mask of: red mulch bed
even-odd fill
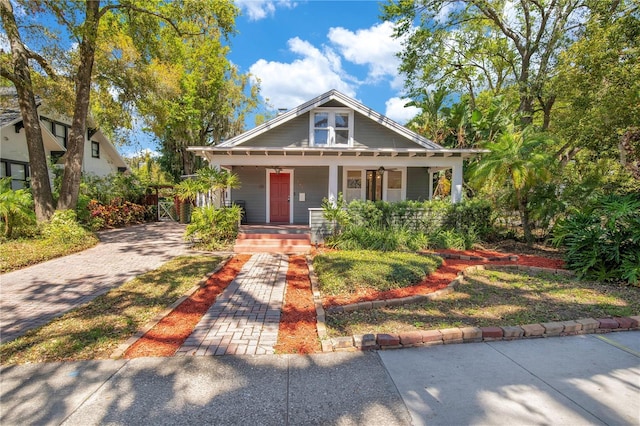
[[[318,339],[316,325],[316,314],[307,263],[304,256],[290,256],[289,261],[289,266],[286,278],[287,284],[284,303],[279,326],[278,341],[275,348],[278,353],[288,353],[307,354],[321,351],[321,347]]]
[[[251,255],[237,255],[216,273],[209,278],[203,287],[198,290],[158,323],[126,351],[124,357],[131,358],[153,356],[157,357],[172,356],[192,332],[194,328],[213,303],[218,295],[223,291],[236,276],[244,264],[250,259]]]
[[[515,261],[460,260],[456,259],[445,259],[441,267],[418,284],[414,286],[384,291],[378,291],[365,289],[359,290],[350,295],[342,296],[328,296],[323,299],[323,304],[325,308],[367,301],[382,300],[428,294],[446,287],[456,277],[457,273],[469,266],[484,264],[502,265],[513,264],[559,269],[565,267],[562,260],[529,255],[517,255],[519,259]],[[467,250],[463,251],[451,250],[438,250],[438,252],[471,256],[478,256],[487,258],[494,257],[514,256],[516,254],[505,253],[486,250]]]

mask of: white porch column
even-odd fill
[[[328,193],[328,199],[334,203],[335,203],[338,197],[338,166],[334,164],[330,165],[329,166]]]
[[[434,173],[429,167],[428,176],[428,200],[432,200],[433,198],[433,193],[434,189],[433,186],[433,181]]]
[[[463,161],[461,158],[452,168],[452,176],[451,193],[451,197],[452,203],[458,203],[462,201],[463,179]]]

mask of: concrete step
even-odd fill
[[[270,244],[253,245],[251,244],[242,243],[234,245],[234,253],[274,253],[297,254],[305,254],[311,252],[311,245],[305,244],[292,245]]]
[[[305,239],[237,239],[235,245],[251,246],[291,246],[306,245],[310,245],[309,238]]]
[[[270,233],[239,233],[237,239],[240,240],[298,240],[309,240],[309,235],[300,233],[284,233],[280,234]]]
[[[310,230],[309,226],[299,225],[267,225],[241,225],[239,231],[239,235],[246,234],[272,234],[276,235],[281,234],[309,234]]]

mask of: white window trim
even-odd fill
[[[315,113],[329,113],[329,128],[328,126],[329,134],[328,143],[325,145],[316,145],[322,147],[326,146],[329,147],[352,147],[354,138],[353,136],[354,128],[354,111],[348,108],[317,108],[310,111],[309,128],[309,146],[315,146],[315,125],[314,119]],[[348,140],[348,144],[335,144],[335,113],[346,113],[349,115]]]
[[[294,185],[294,169],[281,169],[280,174],[290,174],[289,203],[289,223],[292,224],[294,223],[294,219],[293,215],[294,209],[294,202],[295,202],[293,193]],[[276,168],[267,168],[266,171],[266,223],[271,223],[270,208],[270,173],[276,173]]]
[[[343,195],[347,193],[347,177],[349,171],[360,171],[362,180],[360,200],[366,200],[366,170],[377,169],[377,167],[366,167],[362,168],[354,167],[343,167],[342,191]],[[401,180],[402,184],[401,193],[401,201],[406,201],[407,181],[407,167],[393,167],[392,170],[401,172]],[[383,193],[382,196],[384,201],[388,201],[388,179],[384,179]]]

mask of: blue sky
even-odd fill
[[[399,61],[395,55],[401,48],[401,41],[391,38],[392,24],[380,22],[381,3],[374,1],[297,1],[240,0],[236,2],[243,12],[236,23],[238,33],[231,41],[231,52],[228,58],[239,67],[242,72],[249,72],[260,81],[261,95],[275,108],[291,108],[331,89],[336,89],[356,99],[377,111],[403,123],[415,115],[415,108],[403,108],[406,101],[402,99],[404,82],[397,72]]]
[[[397,71],[399,64],[396,54],[401,48],[401,42],[391,36],[393,26],[380,20],[381,2],[368,0],[340,1],[315,0],[301,1],[279,0],[235,0],[242,13],[236,21],[237,34],[230,40],[231,51],[228,57],[244,73],[249,73],[260,82],[261,96],[272,108],[292,108],[314,97],[332,89],[338,90],[382,114],[403,124],[419,112],[415,107],[405,108],[407,100],[403,98],[404,81]],[[123,155],[130,155],[142,149],[156,150],[157,147],[150,137],[137,133],[131,146],[120,148]],[[249,117],[247,130],[254,126],[253,118]]]

